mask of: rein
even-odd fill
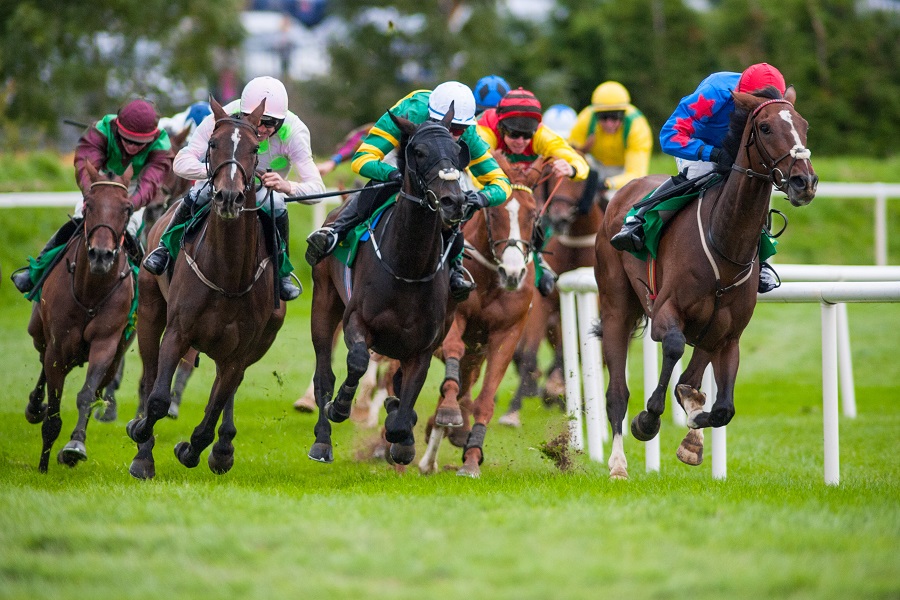
[[[225,297],[229,299],[239,298],[250,292],[264,272],[270,261],[270,257],[266,257],[258,264],[257,269],[251,282],[246,288],[238,292],[230,292],[211,281],[201,270],[195,259],[188,252],[184,242],[184,237],[182,237],[181,244],[181,250],[185,257],[187,263],[200,280],[209,288],[220,293]],[[205,236],[209,222],[207,221],[201,234],[201,241]]]

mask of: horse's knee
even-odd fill
[[[151,419],[154,422],[166,417],[171,399],[168,395],[166,398],[156,397],[151,396],[148,401],[147,410],[147,417]]]
[[[365,344],[361,342],[357,342],[350,347],[348,352],[347,361],[348,373],[354,374],[358,379],[368,368],[370,356],[368,349]]]
[[[676,361],[683,356],[686,342],[685,337],[682,331],[677,329],[672,329],[667,331],[662,341],[663,354],[668,360]]]

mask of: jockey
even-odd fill
[[[171,117],[164,117],[159,120],[159,127],[166,130],[170,136],[176,135],[188,128],[192,134],[201,121],[212,112],[209,102],[205,101],[199,101],[192,104],[185,110],[176,114]]]
[[[500,101],[510,90],[510,86],[505,79],[497,75],[490,75],[480,78],[473,89],[476,101],[476,117],[481,115],[485,110],[496,107]]]
[[[671,196],[672,191],[676,195],[685,195],[682,184],[713,171],[729,173],[735,159],[721,146],[729,128],[731,114],[736,110],[731,92],[752,93],[772,85],[784,96],[786,89],[784,77],[776,68],[766,63],[757,63],[740,72],[716,72],[702,81],[693,93],[682,98],[675,110],[663,126],[660,135],[660,142],[664,152],[674,156],[679,173],[663,183],[647,200],[643,200],[637,214],[627,219],[620,232],[611,238],[611,243],[617,250],[640,251],[644,246],[643,214]],[[777,275],[768,263],[761,261],[758,293],[768,292],[780,285]]]
[[[334,153],[325,161],[315,164],[322,177],[331,172],[341,163],[351,158],[357,150],[374,123],[367,123],[350,131],[335,149]]]
[[[449,129],[454,139],[468,147],[470,157],[469,170],[483,187],[480,191],[466,191],[467,202],[476,209],[499,205],[506,201],[511,192],[510,182],[491,155],[489,147],[475,129],[475,99],[470,88],[456,81],[448,81],[437,86],[433,91],[423,90],[414,91],[399,101],[375,123],[354,156],[351,165],[355,172],[374,181],[402,183],[404,173],[384,161],[387,154],[399,146],[401,131],[391,119],[389,112],[418,124],[427,120],[440,121],[453,105],[454,115]],[[307,239],[309,245],[305,259],[313,266],[333,251],[352,229],[369,218],[397,190],[390,187],[364,191],[350,198],[334,222],[313,232]],[[475,286],[466,276],[462,266],[463,236],[454,228],[455,237],[451,251],[450,293],[457,301],[464,300]]]
[[[226,113],[233,115],[249,115],[265,100],[265,110],[258,128],[258,136],[260,141],[258,171],[266,171],[260,178],[262,184],[256,192],[257,204],[263,204],[263,209],[268,211],[267,197],[269,190],[273,191],[275,225],[287,249],[289,244],[289,220],[284,198],[288,196],[298,196],[324,193],[325,187],[312,159],[309,128],[295,114],[288,110],[288,95],[282,82],[268,75],[251,80],[243,89],[241,98],[224,106]],[[196,181],[191,191],[185,196],[172,218],[167,231],[189,219],[196,208],[206,205],[211,199],[212,187],[207,180],[208,170],[205,160],[210,137],[215,126],[215,117],[211,114],[201,122],[188,144],[175,157],[174,172],[181,177]],[[144,267],[155,275],[162,275],[170,259],[167,248],[161,243],[144,261]],[[281,299],[287,301],[295,299],[301,292],[288,275],[281,279]],[[300,181],[291,181],[284,179],[293,166]],[[311,205],[321,200],[300,201]]]
[[[130,255],[139,258],[140,250],[135,237],[142,218],[141,211],[155,196],[160,186],[172,169],[172,158],[168,134],[157,127],[158,117],[154,105],[145,99],[136,99],[127,103],[115,114],[108,114],[98,121],[84,133],[77,143],[74,156],[76,181],[83,194],[89,193],[91,181],[84,165],[89,162],[100,172],[109,171],[121,176],[130,165],[134,171],[129,195],[135,211],[129,221],[125,243]],[[74,217],[62,226],[50,239],[37,257],[38,262],[49,251],[68,242],[82,222],[83,198],[76,206]],[[23,293],[31,292],[35,283],[31,278],[31,267],[16,271],[11,278],[17,289]]]
[[[590,157],[599,179],[598,186],[601,190],[617,190],[633,179],[647,175],[653,143],[651,130],[646,118],[631,102],[629,93],[623,85],[615,81],[606,81],[594,89],[590,104],[580,112],[569,137],[570,143]]]
[[[511,163],[532,163],[540,157],[552,159],[552,171],[558,177],[568,177],[578,181],[585,180],[589,172],[589,167],[585,159],[560,136],[548,127],[542,125],[541,105],[533,93],[520,87],[504,96],[496,108],[485,111],[478,119],[479,132],[492,149],[500,149]],[[535,262],[541,267],[541,276],[536,285],[543,296],[549,295],[553,290],[557,276],[544,261],[541,252],[543,245],[543,233],[540,227],[535,227],[538,234],[533,241]]]

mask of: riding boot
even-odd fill
[[[186,222],[191,218],[191,208],[183,199],[172,216],[172,218],[161,238],[158,247],[149,254],[143,262],[144,268],[149,272],[154,275],[160,276],[164,273],[168,265],[170,259],[170,255],[162,240],[166,233],[170,232],[173,228]]]
[[[539,293],[544,297],[548,297],[554,289],[558,276],[547,263],[541,253],[535,252],[534,258],[536,265],[540,267],[541,273],[537,286]]]
[[[36,262],[40,262],[44,255],[51,250],[67,243],[72,237],[82,222],[81,218],[75,218],[69,220],[58,229],[51,237],[37,256]],[[16,288],[22,293],[27,293],[33,289],[34,283],[31,278],[31,270],[30,265],[13,273],[11,279]]]
[[[366,189],[348,199],[338,215],[335,221],[312,232],[307,238],[308,247],[304,257],[310,266],[314,266],[333,252],[335,248],[356,226],[370,218],[377,206],[376,199],[379,195],[379,188],[374,189]]]
[[[771,265],[764,261],[760,262],[760,269],[758,287],[758,293],[763,294],[771,291],[781,286],[781,280]]]
[[[302,292],[301,288],[295,285],[290,274],[281,278],[280,285],[280,298],[284,301],[290,301],[296,299]],[[285,252],[289,254],[288,250],[289,246],[289,217],[286,210],[284,213],[276,217],[275,222],[276,228],[280,236],[284,242]],[[275,265],[276,272],[281,265]]]
[[[449,291],[452,298],[457,302],[462,302],[466,300],[471,292],[477,287],[470,274],[463,266],[463,258],[464,238],[462,233],[458,228],[454,228],[445,234],[445,244],[448,243],[447,236],[452,236],[452,246],[448,255],[452,257],[449,265],[450,269],[449,278]]]
[[[645,235],[643,227],[645,223],[645,216],[648,211],[671,197],[672,191],[678,187],[678,193],[682,194],[689,193],[680,186],[687,181],[683,175],[679,174],[668,179],[664,182],[647,198],[641,201],[636,206],[637,210],[636,214],[627,217],[621,230],[611,238],[610,243],[617,250],[633,252],[641,252],[644,248]]]

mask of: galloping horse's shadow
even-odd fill
[[[465,226],[467,250],[466,267],[472,274],[478,286],[473,294],[458,306],[453,324],[444,340],[440,351],[446,364],[446,376],[441,388],[441,397],[426,430],[428,446],[419,464],[421,473],[438,472],[437,454],[442,438],[446,435],[453,444],[463,448],[463,464],[457,475],[478,477],[484,456],[483,447],[487,426],[493,416],[495,395],[510,363],[527,320],[534,291],[534,269],[531,240],[537,214],[532,189],[541,175],[542,159],[521,171],[509,164],[501,152],[495,151],[495,158],[512,183],[512,194],[504,204],[479,211]],[[473,406],[472,391],[486,361],[486,366],[481,388]],[[470,427],[469,422],[474,415],[475,424]]]
[[[86,429],[92,408],[104,388],[113,380],[127,345],[124,333],[128,322],[134,291],[130,267],[122,243],[133,207],[127,192],[133,169],[129,166],[122,178],[101,176],[89,161],[84,165],[92,183],[85,197],[83,227],[61,251],[65,255],[44,281],[39,302],[35,302],[28,330],[41,357],[42,367],[35,389],[31,392],[25,414],[30,424],[42,423],[43,448],[39,464],[40,472],[47,472],[50,451],[61,430],[60,405],[66,375],[75,367],[88,362],[85,384],[77,395],[78,421],[70,440],[58,455],[58,462],[72,466],[86,459]],[[49,402],[44,404],[45,387],[49,389]]]
[[[392,208],[384,216],[368,242],[361,244],[349,277],[344,266],[332,255],[314,267],[311,331],[316,357],[314,384],[319,413],[315,429],[316,439],[309,452],[311,460],[333,462],[330,421],[342,422],[349,416],[356,388],[369,363],[369,348],[402,364],[393,382],[399,397],[388,397],[385,435],[393,461],[406,466],[415,456],[413,429],[417,420],[414,405],[426,378],[433,351],[438,347],[451,323],[455,304],[449,299],[448,258],[449,244],[445,244],[443,232],[462,220],[465,198],[459,186],[460,172],[465,166],[460,147],[447,130],[454,113],[452,106],[442,123],[426,122],[418,126],[406,119],[390,115],[402,132],[398,165],[404,175],[403,185]],[[331,366],[333,334],[341,319],[347,351],[347,377],[333,399],[335,376]]]
[[[634,437],[645,442],[658,434],[669,381],[676,362],[683,356],[686,342],[695,348],[676,388],[676,397],[687,413],[690,430],[678,450],[679,459],[694,466],[702,461],[703,428],[725,426],[735,414],[733,397],[739,359],[739,339],[756,306],[759,271],[757,256],[761,232],[768,219],[772,186],[786,193],[792,206],[805,206],[813,200],[818,180],[805,147],[808,124],[794,108],[795,91],[790,87],[784,97],[773,87],[756,95],[733,93],[736,106],[725,146],[736,159],[731,176],[682,208],[668,224],[652,265],[613,248],[608,241],[618,231],[628,210],[664,180],[663,175],[637,179],[622,188],[611,201],[596,242],[597,263],[595,271],[599,292],[603,356],[610,375],[607,396],[607,412],[613,433],[609,465],[611,478],[628,478],[622,431],[629,393],[625,377],[628,342],[638,322],[645,316],[652,319],[651,337],[663,345],[663,361],[658,385],[649,397],[646,409],[633,420],[631,428]],[[711,412],[704,412],[705,395],[698,390],[704,371],[712,363],[719,393]]]
[[[213,190],[210,213],[200,233],[193,240],[185,240],[174,266],[170,282],[141,269],[139,284],[138,342],[143,365],[140,387],[139,416],[127,425],[127,434],[139,447],[129,470],[134,477],[143,479],[155,477],[153,428],[155,423],[167,415],[171,400],[171,383],[182,358],[191,347],[205,354],[216,363],[216,376],[204,416],[188,442],[180,442],[175,449],[176,458],[187,467],[197,466],[201,452],[213,442],[220,415],[222,420],[217,440],[207,460],[211,471],[221,475],[233,466],[235,428],[233,414],[235,394],[248,367],[262,358],[273,342],[285,318],[286,303],[276,301],[277,265],[269,250],[255,203],[254,177],[259,144],[257,128],[265,107],[265,101],[248,116],[230,117],[214,99],[210,100],[216,122],[210,138],[207,161]],[[174,206],[152,229],[149,244],[156,244],[170,219]]]

